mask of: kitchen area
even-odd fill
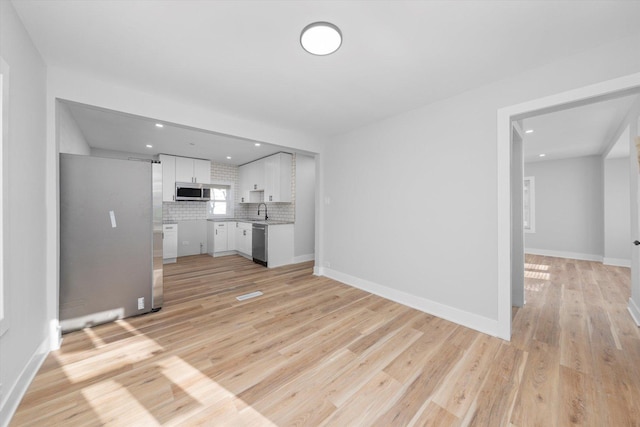
[[[313,215],[313,209],[296,208],[296,195],[303,192],[307,195],[314,194],[313,181],[301,180],[295,185],[297,176],[306,177],[314,166],[312,159],[286,152],[280,152],[236,167],[231,165],[161,154],[158,158],[163,166],[163,220],[164,244],[163,257],[165,263],[175,262],[179,257],[202,254],[218,257],[240,255],[266,267],[271,268],[309,260],[312,254],[295,254],[296,215]],[[305,197],[298,197],[299,204],[305,201]],[[313,218],[302,218],[302,223],[307,222]]]
[[[216,266],[221,263],[237,264],[240,256],[250,260],[259,268],[272,268],[314,260],[316,164],[313,155],[262,142],[244,140],[66,101],[58,101],[61,203],[60,207],[61,225],[60,319],[63,333],[123,318],[160,310],[163,303],[163,265],[174,263],[188,269],[195,256],[202,262],[216,257]],[[123,171],[136,170],[136,179],[126,177]]]

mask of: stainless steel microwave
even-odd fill
[[[208,184],[188,183],[176,183],[176,194],[175,201],[206,201],[211,200],[211,189]]]

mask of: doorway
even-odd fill
[[[513,198],[514,172],[512,123],[533,116],[567,109],[608,99],[640,93],[640,73],[608,81],[497,110],[498,111],[498,252],[498,337],[507,340],[511,340],[511,320],[513,297],[512,283],[514,259],[512,255],[514,222]],[[638,257],[634,252],[632,256],[632,295],[631,304],[640,294],[640,285]],[[632,205],[637,206],[637,188],[634,196],[632,196]],[[637,223],[638,211],[636,207],[635,214],[635,222]],[[637,135],[637,122],[634,126],[634,135]],[[521,192],[521,181],[517,185]],[[636,162],[635,174],[638,170]]]

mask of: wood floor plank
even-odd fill
[[[463,420],[463,425],[474,426],[498,426],[509,425],[516,399],[520,386],[524,369],[526,364],[527,354],[516,347],[503,344],[500,348],[483,384],[479,392]]]
[[[66,334],[61,348],[48,356],[20,404],[9,426],[45,426],[132,425],[193,426],[203,425],[256,426],[312,425],[335,426],[564,426],[640,426],[640,331],[625,308],[630,294],[630,269],[538,255],[527,255],[525,269],[525,306],[513,311],[513,340],[508,343],[323,277],[313,276],[313,262],[267,269],[239,256],[214,258],[204,255],[179,258],[177,263],[165,266],[165,306],[158,312]],[[237,302],[235,295],[261,289],[262,297]]]
[[[549,422],[549,414],[558,414],[558,397],[560,358],[559,348],[553,347],[541,342],[536,342],[527,355],[525,368],[522,376],[512,416],[510,420],[513,424],[522,426],[535,425],[543,425]]]
[[[494,360],[500,345],[500,340],[483,335],[476,337],[473,343],[459,363],[454,367],[445,379],[443,384],[434,395],[432,400],[458,419],[466,414],[472,402],[472,398],[477,395],[478,391],[482,385],[491,364]]]
[[[325,426],[353,426],[360,425],[364,426],[372,424],[390,404],[397,395],[402,387],[402,384],[383,372],[379,372],[359,389],[355,390],[345,402],[329,417],[320,425]]]
[[[559,400],[561,405],[560,412],[561,416],[558,422],[558,426],[601,426],[606,425],[605,420],[601,417],[602,413],[596,409],[598,406],[598,398],[595,385],[589,375],[564,366],[560,366],[560,381]]]
[[[432,401],[429,401],[420,415],[413,420],[410,425],[417,427],[456,427],[461,425],[461,421],[457,417],[438,405]]]

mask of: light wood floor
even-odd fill
[[[165,267],[166,304],[162,311],[64,335],[63,348],[49,355],[14,417],[11,426],[78,426],[227,425],[436,426],[476,425],[481,426],[625,426],[640,425],[640,333],[625,309],[629,295],[629,270],[588,262],[533,256],[527,258],[526,308],[514,311],[514,330],[511,344],[312,274],[312,263],[267,270],[238,256],[219,258],[195,255]],[[260,290],[265,295],[238,303],[234,296]]]

